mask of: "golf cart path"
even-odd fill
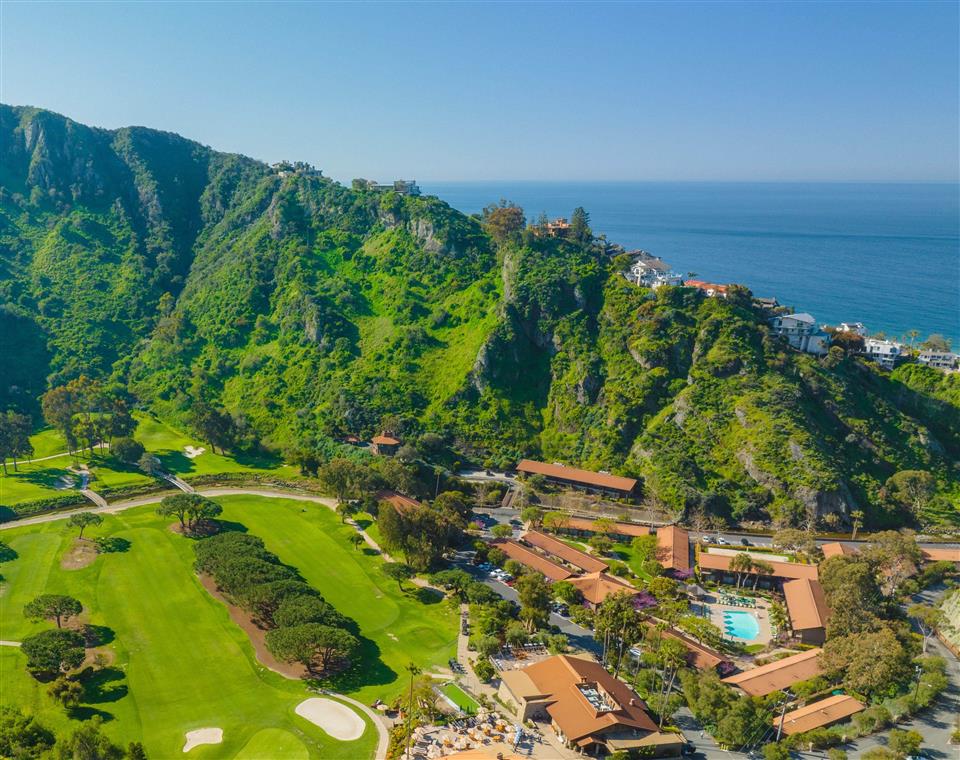
[[[21,646],[21,642],[17,641],[7,640],[0,640],[0,646],[19,647]]]

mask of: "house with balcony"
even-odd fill
[[[906,353],[906,349],[903,345],[890,341],[870,338],[865,341],[864,352],[869,358],[885,369],[892,370],[904,357]]]
[[[957,369],[960,358],[957,354],[950,352],[924,350],[919,353],[917,357],[917,362],[931,367],[945,371],[952,371]]]
[[[678,286],[683,285],[683,279],[681,275],[670,270],[669,266],[663,260],[644,251],[635,252],[637,257],[631,266],[628,277],[631,281],[640,286],[655,289],[665,285]]]
[[[848,322],[841,322],[837,329],[838,332],[843,332],[854,333],[862,337],[866,336],[866,329],[864,324],[860,322],[846,323]]]
[[[770,320],[771,331],[794,348],[798,350],[820,356],[828,353],[830,340],[829,335],[818,327],[813,316],[807,313],[797,313],[773,316]]]

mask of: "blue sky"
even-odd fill
[[[308,160],[338,179],[412,177],[424,180],[515,179],[630,180],[956,180],[958,175],[958,3],[938,3],[476,3],[25,3],[2,1],[0,98],[5,103],[42,106],[105,128],[136,124],[175,131],[218,148],[273,161],[283,158]]]

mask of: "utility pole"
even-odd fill
[[[781,711],[778,723],[776,742],[780,741],[782,734],[786,709],[789,699],[792,695],[788,691],[784,690],[784,698],[780,705]]]
[[[915,668],[915,673],[917,681],[913,700],[915,705],[918,696],[920,681],[923,670],[921,666],[917,665]]]

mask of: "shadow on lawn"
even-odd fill
[[[446,595],[436,589],[424,587],[419,587],[411,594],[421,603],[427,605],[437,604],[445,598]]]
[[[80,674],[80,679],[83,684],[84,690],[83,703],[100,704],[115,702],[126,696],[128,692],[128,686],[123,682],[125,675],[119,668],[107,667],[99,670],[88,668]]]
[[[350,666],[347,670],[327,676],[308,680],[311,685],[319,686],[343,693],[347,693],[368,686],[377,686],[393,683],[399,675],[382,661],[380,648],[374,641],[362,636],[358,636],[360,644]]]
[[[99,625],[87,624],[82,627],[81,634],[84,638],[86,648],[91,648],[105,645],[114,641],[115,637],[115,632],[107,626]]]
[[[0,542],[0,563],[15,560],[19,555],[13,548],[2,542]],[[2,515],[0,515],[0,521],[2,521]],[[5,508],[0,508],[1,509],[7,509]]]
[[[131,548],[131,542],[127,539],[115,536],[109,537],[99,537],[94,540],[96,544],[98,553],[126,553]]]
[[[76,707],[72,707],[67,710],[69,717],[79,721],[86,721],[98,716],[105,723],[115,720],[112,713],[92,707],[82,706]]]

